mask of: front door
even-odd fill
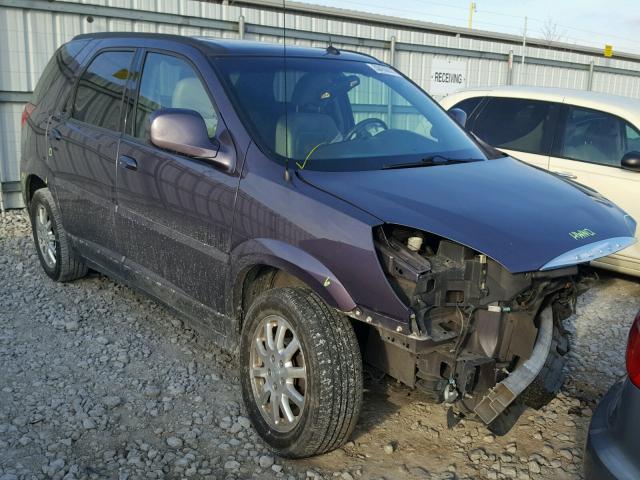
[[[99,250],[114,253],[116,249],[114,214],[115,202],[115,165],[120,137],[121,108],[124,88],[128,77],[134,55],[133,51],[109,51],[98,52],[80,78],[68,112],[59,119],[51,119],[48,130],[50,159],[56,178],[56,190],[65,230],[73,236],[89,243],[94,251]]]
[[[207,163],[157,148],[151,144],[149,136],[149,115],[159,108],[183,108],[197,111],[203,117],[211,138],[215,137],[218,127],[222,122],[206,87],[194,65],[185,58],[149,50],[145,55],[137,88],[139,94],[128,118],[126,130],[120,146],[117,173],[117,205],[116,223],[119,243],[127,260],[133,267],[156,278],[179,297],[185,296],[219,312],[225,312],[224,290],[228,263],[234,202],[239,180],[239,175],[226,173]],[[219,318],[212,318],[209,325],[220,333],[225,331],[224,321]]]
[[[550,160],[550,170],[594,189],[619,206],[640,223],[640,173],[621,168],[621,160],[624,154],[633,151],[640,151],[640,132],[629,123],[618,117],[605,112],[574,106],[568,106],[562,135]],[[640,274],[640,242],[602,261],[627,273]]]

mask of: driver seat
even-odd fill
[[[326,104],[333,99],[333,93],[330,88],[332,81],[332,76],[328,74],[315,74],[307,73],[301,77],[294,88],[291,103],[293,111],[280,117],[276,126],[276,139],[275,146],[277,154],[299,160],[304,160],[314,148],[321,144],[330,142],[342,135],[333,117],[325,112]]]

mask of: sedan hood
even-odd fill
[[[619,208],[594,191],[506,156],[500,159],[448,165],[399,169],[344,172],[300,171],[299,176],[308,183],[364,210],[385,222],[416,228],[465,245],[496,260],[513,273],[539,270],[584,262],[622,249],[634,242],[635,222]]]

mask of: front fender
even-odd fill
[[[329,305],[342,311],[352,311],[357,305],[337,277],[323,264],[319,260],[300,248],[278,240],[262,238],[245,241],[231,252],[231,265],[233,265],[229,285],[233,285],[233,303],[238,306],[242,295],[242,285],[248,271],[258,265],[271,266],[282,270],[298,278],[322,298]]]

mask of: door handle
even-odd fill
[[[554,171],[552,172],[562,177],[570,179],[577,179],[577,176],[569,172],[563,171]]]
[[[120,168],[124,168],[129,170],[136,171],[138,167],[137,165],[137,161],[133,158],[126,155],[121,155],[118,161],[118,165]]]
[[[56,128],[52,128],[50,132],[54,140],[58,141],[62,139],[62,135],[60,131]]]

